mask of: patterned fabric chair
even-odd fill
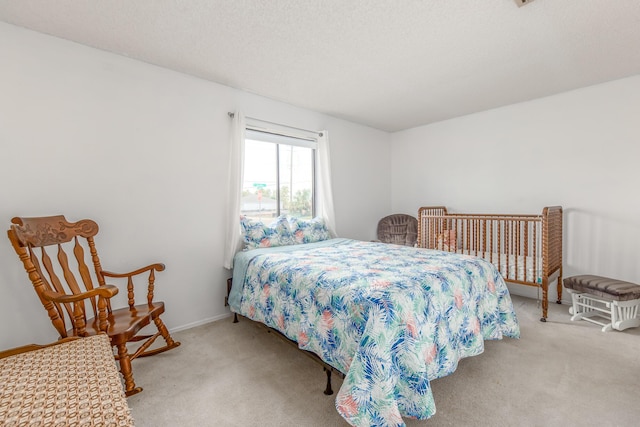
[[[409,246],[415,246],[417,241],[417,230],[418,222],[416,218],[410,215],[404,214],[393,214],[383,218],[378,222],[377,231],[377,236],[379,241],[386,243]]]

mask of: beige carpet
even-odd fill
[[[484,354],[463,360],[454,374],[431,382],[437,413],[427,421],[406,420],[409,426],[640,426],[640,327],[619,332],[602,333],[599,326],[584,321],[570,322],[567,307],[551,303],[548,323],[539,322],[540,310],[535,300],[514,296],[513,300],[521,326],[521,340],[487,341]],[[133,362],[134,375],[143,392],[128,399],[137,427],[181,426],[349,426],[335,411],[334,396],[324,396],[325,375],[319,365],[272,334],[244,319],[234,325],[230,318],[173,334],[183,345],[167,353]],[[341,380],[334,375],[334,392],[341,386]]]

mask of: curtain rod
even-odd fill
[[[317,135],[321,137],[323,136],[323,133],[321,132],[305,129],[286,125],[261,119],[246,116],[245,118],[251,119],[252,120],[275,125],[285,127],[291,129],[307,132]],[[232,112],[228,112],[228,116],[232,119],[235,115],[236,114]]]

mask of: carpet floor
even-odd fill
[[[539,322],[540,310],[538,301],[513,295],[514,306],[521,326],[521,338],[486,342],[484,354],[462,360],[454,374],[431,382],[437,413],[428,420],[406,420],[407,426],[640,426],[640,328],[602,333],[599,326],[583,321],[571,322],[567,305],[550,304],[548,322]],[[180,348],[149,358],[137,359],[132,363],[136,382],[144,391],[128,399],[137,427],[190,426],[349,426],[335,410],[335,396],[324,396],[326,376],[318,364],[277,337],[252,322],[242,319],[236,325],[228,318],[173,334],[182,344]],[[336,393],[342,381],[334,374],[333,388]]]

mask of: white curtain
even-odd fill
[[[226,233],[225,240],[224,267],[228,269],[233,269],[233,259],[235,255],[242,247],[242,239],[240,227],[240,209],[242,188],[242,184],[244,177],[244,147],[246,124],[244,115],[237,111],[233,116],[232,122],[231,143],[229,161],[229,167],[227,207]]]
[[[332,237],[336,237],[334,208],[332,188],[331,178],[330,155],[328,135],[327,131],[321,131],[320,135],[317,140],[318,146],[318,178],[318,194],[319,210],[318,215],[323,218]]]

